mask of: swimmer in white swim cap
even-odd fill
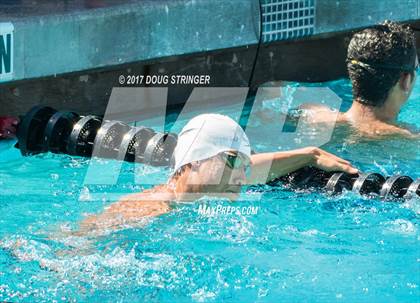
[[[250,143],[243,129],[233,120],[227,116],[216,114],[202,114],[194,118],[187,123],[178,136],[178,142],[173,155],[173,171],[167,183],[139,193],[126,196],[119,201],[111,205],[101,214],[89,217],[81,223],[82,230],[90,230],[100,228],[114,228],[138,221],[142,218],[157,216],[170,211],[172,202],[188,201],[192,202],[204,196],[222,196],[233,200],[237,198],[242,185],[268,182],[306,166],[313,166],[328,171],[343,171],[349,173],[358,173],[356,169],[347,161],[315,147],[309,147],[287,152],[276,152],[255,154],[251,155]]]

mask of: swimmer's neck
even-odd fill
[[[399,113],[400,108],[393,105],[396,103],[385,101],[384,105],[376,107],[364,105],[355,100],[354,100],[352,105],[350,109],[345,113],[346,118],[351,121],[356,123],[364,121],[362,123],[371,122],[378,122],[389,123],[394,124]]]
[[[166,190],[170,193],[172,201],[178,201],[191,202],[201,198],[203,195],[194,190],[194,186],[190,184],[188,176],[190,174],[184,174],[175,178],[171,178],[166,185]]]

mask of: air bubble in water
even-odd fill
[[[86,186],[84,187],[83,187],[80,193],[79,200],[82,201],[88,201],[92,200],[92,197],[88,188]]]

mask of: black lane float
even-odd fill
[[[22,154],[22,155],[26,156],[30,154],[34,154],[41,153],[46,151],[43,137],[44,131],[49,120],[57,111],[50,107],[39,106],[35,106],[26,114],[19,124],[17,130],[18,146]]]
[[[132,127],[120,121],[104,121],[102,117],[90,115],[82,116],[72,112],[58,111],[48,106],[35,106],[22,118],[17,131],[18,144],[16,145],[24,156],[32,155],[46,152],[61,153],[78,156],[89,157],[93,156],[104,158],[115,159],[132,162],[138,162],[156,166],[168,166],[177,142],[177,135],[170,133],[157,133],[152,129],[144,127]]]
[[[150,128],[142,127],[132,127],[120,121],[103,121],[102,117],[90,115],[82,116],[72,112],[58,111],[50,107],[42,106],[35,106],[22,118],[17,131],[18,144],[16,145],[24,156],[46,152],[61,153],[79,156],[89,157],[93,156],[131,162],[137,162],[155,166],[168,166],[177,142],[177,135],[172,133],[159,133]],[[420,179],[414,180],[408,176],[397,175],[389,177],[385,177],[377,173],[363,173],[352,175],[340,172],[328,172],[312,167],[305,167],[271,182],[272,185],[280,182],[293,189],[313,189],[322,190],[330,194],[338,194],[345,190],[355,192],[365,196],[376,197],[386,200],[395,200],[420,196]]]
[[[102,118],[95,116],[90,115],[81,118],[77,123],[73,125],[71,132],[69,136],[67,144],[66,153],[73,155],[84,156],[89,157],[92,155],[95,138],[98,131],[102,124]]]
[[[281,183],[293,189],[316,190],[322,190],[329,194],[337,194],[341,193],[345,190],[354,192],[367,197],[377,197],[386,200],[393,200],[409,199],[420,195],[420,179],[414,180],[408,176],[398,175],[385,177],[378,173],[362,173],[353,175],[340,172],[326,172],[317,168],[311,167],[306,167],[273,181],[272,184]]]
[[[47,123],[43,133],[43,144],[44,150],[50,151],[56,153],[65,153],[67,149],[68,142],[69,136],[72,130],[73,126],[80,118],[78,114],[71,112],[57,112],[51,116]]]

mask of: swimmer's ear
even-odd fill
[[[414,79],[413,75],[410,73],[402,73],[400,78],[399,83],[401,89],[404,93],[408,94],[409,91]]]

